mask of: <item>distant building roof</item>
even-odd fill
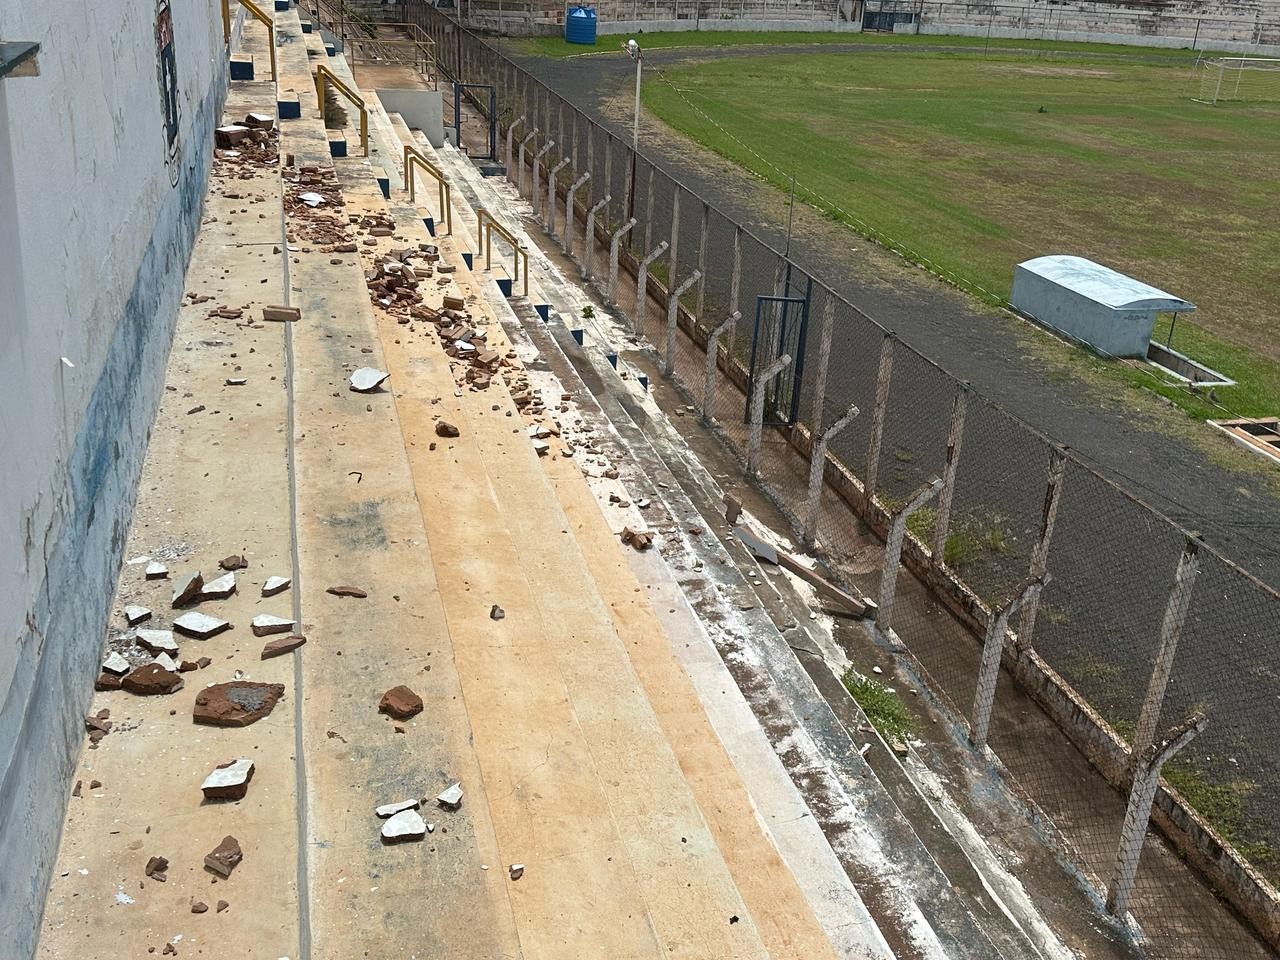
[[[1166,312],[1188,312],[1196,309],[1194,304],[1085,258],[1065,255],[1049,255],[1022,262],[1019,267],[1102,305],[1119,310],[1152,310]]]

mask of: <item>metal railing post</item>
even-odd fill
[[[763,413],[768,384],[784,370],[791,362],[791,357],[784,354],[765,368],[753,384],[747,454],[747,474],[753,477],[758,477],[760,473],[760,454],[762,439]]]
[[[864,481],[864,504],[868,509],[872,505],[875,493],[883,432],[887,408],[893,361],[893,352],[896,335],[888,332],[883,341],[878,371],[872,424],[867,456],[866,475]]]
[[[876,625],[884,632],[890,631],[903,540],[910,515],[935,495],[942,488],[941,478],[935,478],[925,484],[909,497],[893,516],[889,527],[882,566],[880,587],[877,600]]]
[[[540,212],[540,204],[539,173],[542,157],[556,145],[554,141],[550,140],[535,154],[532,163],[532,186],[530,196],[530,200],[535,218]]]
[[[1207,720],[1205,714],[1197,712],[1168,731],[1161,740],[1146,749],[1138,763],[1118,844],[1106,900],[1106,909],[1112,916],[1121,917],[1127,912],[1149,824],[1151,809],[1163,765],[1206,728]]]
[[[588,210],[585,227],[585,238],[582,275],[584,279],[591,280],[594,256],[595,240],[594,226],[597,213],[610,202],[611,196],[607,194]]]
[[[560,171],[571,162],[569,157],[562,157],[558,164],[548,172],[548,180],[545,227],[548,234],[554,235],[555,231],[556,209],[556,179]]]
[[[968,383],[961,385],[954,398],[943,476],[943,488],[940,495],[936,515],[932,548],[932,563],[939,567],[945,565],[945,553],[949,530],[951,512],[968,400]]]
[[[1187,537],[1167,602],[1161,630],[1160,646],[1157,654],[1131,746],[1131,762],[1135,763],[1153,741],[1177,649],[1191,605],[1193,587],[1199,571],[1199,542],[1193,537]]]
[[[609,277],[606,298],[609,303],[616,303],[615,297],[617,284],[619,255],[619,245],[622,237],[635,227],[637,221],[632,217],[611,236],[610,248]]]
[[[647,284],[649,268],[653,262],[668,249],[668,241],[661,241],[658,246],[649,252],[641,261],[637,270],[635,311],[632,320],[632,330],[638,336],[643,336],[645,332],[645,320],[647,316]]]
[[[709,423],[714,419],[715,401],[715,387],[719,338],[724,331],[737,323],[741,318],[741,314],[735,310],[730,316],[711,331],[707,339],[701,416],[704,423]]]
[[[574,204],[577,191],[590,180],[591,174],[587,172],[578,177],[570,186],[568,190],[565,207],[565,224],[563,232],[561,247],[563,253],[572,257],[572,239],[576,217]],[[588,234],[588,245],[592,239]]]
[[[667,308],[664,374],[669,377],[673,374],[680,297],[684,295],[701,277],[700,271],[695,270],[678,288],[669,294]]]
[[[1034,591],[1041,589],[1048,579],[1047,575],[1041,578],[1029,578],[1020,585],[1015,596],[1000,607],[992,610],[984,641],[975,693],[971,731],[971,741],[979,749],[985,746],[988,734],[1002,655],[1010,617]]]
[[[815,433],[810,454],[810,467],[804,535],[805,542],[812,546],[816,544],[827,451],[830,441],[854,419],[861,412],[856,405],[850,405],[847,411],[826,430],[819,435]]]

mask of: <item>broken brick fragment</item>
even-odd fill
[[[197,694],[193,710],[193,721],[198,724],[229,727],[242,727],[247,726],[269,715],[284,695],[284,684],[259,683],[248,681],[234,681],[209,686]]]
[[[423,702],[421,698],[405,685],[399,685],[385,692],[379,703],[379,712],[386,714],[397,720],[408,720],[422,711],[423,707]]]
[[[216,906],[216,912],[220,913],[229,908],[230,903],[224,900],[218,900]]]
[[[192,902],[190,909],[191,913],[196,914],[202,914],[207,912],[209,908],[207,904],[203,902]]]
[[[216,848],[204,857],[204,863],[206,868],[224,877],[229,877],[234,869],[243,860],[243,853],[237,840],[231,836],[226,836]]]
[[[248,568],[248,564],[247,559],[242,555],[232,555],[225,558],[218,563],[223,570],[232,571]]]
[[[170,863],[165,857],[153,856],[149,858],[144,869],[145,875],[148,878],[163,882],[167,881],[166,872]]]
[[[136,695],[145,696],[171,694],[182,688],[184,681],[176,672],[172,672],[155,663],[149,663],[135,669],[121,679],[121,688]]]
[[[122,678],[111,673],[103,672],[96,680],[94,686],[95,691],[101,692],[121,689],[122,683]]]
[[[366,591],[358,587],[347,585],[338,585],[327,588],[326,592],[337,597],[367,598],[368,595]]]
[[[445,438],[456,438],[460,436],[460,432],[458,427],[447,421],[441,420],[436,422],[435,427],[435,435]]]
[[[264,645],[260,657],[264,660],[290,653],[306,643],[306,637],[302,635],[291,635],[273,640]]]

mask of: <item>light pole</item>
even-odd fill
[[[635,188],[641,101],[642,61],[642,51],[635,39],[629,39],[623,47],[636,65],[632,150],[628,179],[626,216],[630,220],[634,215]]]

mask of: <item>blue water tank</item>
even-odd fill
[[[579,6],[570,8],[565,24],[565,38],[567,42],[576,44],[595,45],[597,33],[597,15],[594,8],[584,7]]]

